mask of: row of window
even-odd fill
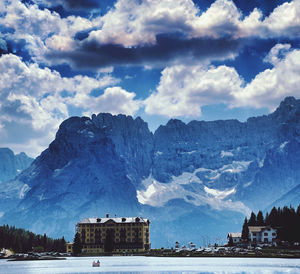
[[[253,236],[257,236],[257,234],[259,235],[259,233],[256,233],[255,232],[251,234],[253,234]],[[264,236],[268,236],[269,234],[265,232],[264,235]],[[276,233],[272,233],[272,236],[276,236]]]
[[[92,228],[82,228],[79,230],[84,231],[90,232],[89,231],[93,232],[96,231],[94,232],[99,231],[99,232],[102,231],[106,231],[107,229],[108,228],[104,229],[98,228],[99,229],[95,228],[96,229]],[[117,231],[127,230],[138,231],[142,231],[142,228],[137,228],[134,227],[130,228],[113,228]],[[146,232],[149,232],[149,229],[145,229]]]
[[[126,239],[126,242],[142,242],[142,239],[138,238],[128,238],[130,239]],[[82,239],[81,242],[92,243],[96,242],[92,239]],[[122,240],[121,239],[115,239],[114,242],[122,242]],[[146,239],[146,243],[147,242],[150,240]],[[125,240],[124,238],[123,240],[124,242]],[[99,240],[98,242],[100,242]]]
[[[102,227],[114,227],[119,226],[123,227],[125,226],[140,227],[146,224],[141,223],[137,224],[138,223],[129,223],[123,224],[125,223],[117,223],[115,224],[79,224],[79,227],[95,227],[93,228],[99,227],[97,228]]]

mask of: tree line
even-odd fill
[[[271,226],[277,230],[277,238],[282,241],[295,242],[300,242],[300,203],[296,211],[291,205],[290,207],[284,206],[283,208],[277,207],[279,208],[273,207],[270,212],[266,212],[265,217],[262,212],[263,211],[258,211],[257,216],[253,211],[251,214],[249,220],[245,218],[242,230],[242,238],[244,241],[248,241],[249,235],[249,231],[248,226]]]
[[[35,233],[20,228],[16,228],[13,226],[4,225],[0,227],[0,248],[10,249],[17,253],[26,253],[31,251],[42,252],[46,251],[49,252],[66,252],[66,242],[64,238],[59,239],[55,239],[49,238],[45,233],[44,235],[34,234]]]

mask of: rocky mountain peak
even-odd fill
[[[23,170],[28,167],[32,163],[33,159],[29,157],[23,152],[20,153],[16,155],[14,153],[11,149],[7,148],[0,148],[0,182],[2,181],[3,182],[12,179],[17,175]]]

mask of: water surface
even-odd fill
[[[38,261],[21,261],[11,262],[4,260],[0,260],[0,273],[3,274],[38,274],[49,273],[53,274],[60,273],[99,273],[103,272],[108,273],[194,273],[283,273],[300,274],[300,259],[285,259],[263,258],[191,258],[183,257],[179,258],[161,257],[140,257],[136,256],[122,257],[117,256],[115,257],[87,257],[75,258],[71,257],[64,260]],[[94,259],[99,259],[101,263],[101,267],[92,267],[92,263]]]

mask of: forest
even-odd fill
[[[249,219],[245,218],[242,230],[242,238],[244,241],[248,241],[249,231],[248,226],[271,226],[277,230],[277,239],[281,241],[286,241],[291,243],[300,242],[300,204],[296,210],[291,206],[290,207],[284,206],[283,208],[277,207],[279,208],[273,207],[270,212],[266,212],[265,217],[262,212],[263,211],[258,211],[257,216],[253,211]]]
[[[16,253],[25,253],[33,251],[38,252],[66,252],[66,242],[64,238],[59,239],[55,239],[49,238],[46,234],[42,235],[38,235],[26,230],[20,228],[16,228],[13,226],[4,225],[0,227],[0,248],[12,249]]]

